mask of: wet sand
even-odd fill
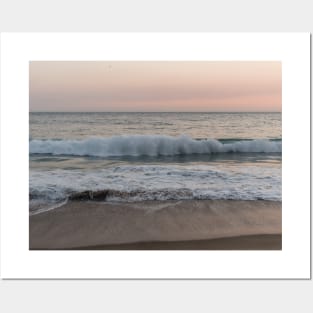
[[[81,250],[281,250],[282,246],[282,235],[252,235],[250,236],[244,236],[234,237],[203,240],[179,241],[168,241],[144,242],[123,244],[92,246],[78,248]]]
[[[30,216],[29,246],[31,250],[35,249],[53,250],[64,249],[87,250],[274,250],[280,250],[282,245],[281,235],[282,231],[282,207],[281,202],[267,201],[208,200],[183,200],[181,201],[151,201],[128,203],[116,203],[89,201],[72,201],[54,210]]]

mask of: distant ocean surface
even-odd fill
[[[183,199],[202,199],[281,200],[282,131],[281,113],[30,113],[29,119],[30,129],[29,148],[30,168],[29,183],[30,213],[34,213],[53,208],[67,201],[69,196],[82,191],[110,190],[106,201],[178,200]]]

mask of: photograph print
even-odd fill
[[[282,250],[282,64],[277,61],[109,61],[30,61],[29,69],[29,250]]]

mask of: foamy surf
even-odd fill
[[[233,153],[282,153],[282,145],[281,141],[273,141],[266,139],[246,140],[242,140],[226,143],[213,139],[196,140],[184,135],[176,137],[161,135],[126,135],[124,136],[115,136],[107,138],[98,137],[81,140],[30,140],[29,145],[29,150],[30,154],[41,154],[102,157],[117,156],[170,156],[179,155],[202,154]]]
[[[252,165],[235,163],[231,164],[222,164],[196,165],[192,163],[180,165],[160,165],[156,164],[142,165],[124,165],[95,170],[62,170],[58,169],[46,171],[34,170],[30,173],[30,205],[41,199],[51,207],[51,203],[60,203],[70,198],[79,200],[107,201],[116,202],[128,202],[154,200],[161,200],[222,199],[245,200],[281,200],[281,168],[274,163],[265,167],[260,167],[256,164]],[[80,200],[78,194],[86,192],[82,196]],[[99,195],[94,195],[97,191]]]

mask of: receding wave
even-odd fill
[[[214,139],[196,140],[184,135],[178,137],[174,137],[161,135],[126,135],[124,136],[115,136],[107,138],[92,138],[81,140],[30,140],[29,145],[29,150],[30,154],[43,154],[62,155],[85,156],[107,157],[110,156],[164,156],[178,155],[199,154],[230,153],[279,153],[283,150],[281,141],[272,141],[267,139],[243,140],[233,141],[229,143],[224,143],[218,140]]]
[[[68,202],[68,200],[73,201],[94,201],[123,202],[131,202],[138,201],[136,202],[156,200],[162,201],[167,200],[207,200],[211,199],[252,200],[280,200],[280,197],[269,197],[266,195],[263,196],[255,194],[247,195],[240,195],[240,197],[235,194],[227,194],[227,192],[219,195],[194,191],[188,188],[174,189],[161,189],[151,190],[139,189],[130,191],[109,189],[99,190],[89,190],[72,192],[66,196],[64,195],[57,200],[51,200],[50,197],[46,198],[33,191],[29,194],[30,202],[30,213],[35,214],[56,208]]]
[[[29,173],[29,190],[30,210],[35,211],[55,207],[67,200],[108,201],[127,202],[153,200],[208,199],[267,200],[274,200],[281,201],[281,167],[275,163],[264,167],[251,163],[230,163],[212,164],[208,163],[204,164],[148,164],[142,165],[134,164],[120,165],[102,169],[98,168],[90,171],[78,170],[51,169],[42,171],[34,170]]]

